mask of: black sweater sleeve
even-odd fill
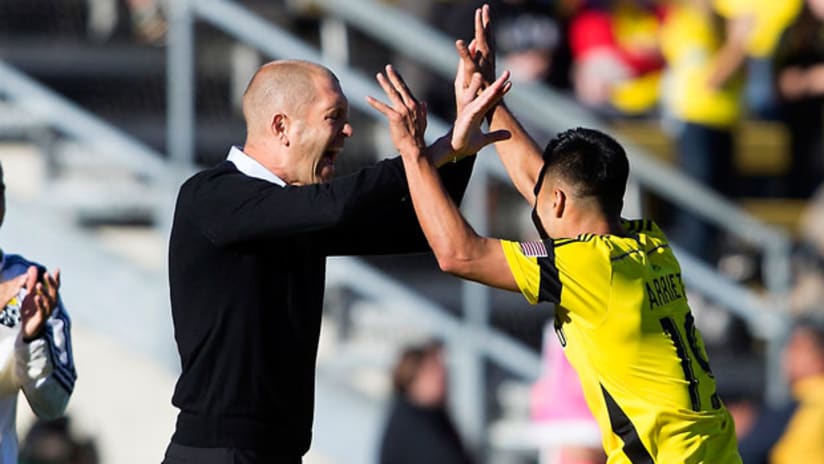
[[[398,195],[381,195],[380,201],[367,208],[361,208],[338,227],[328,231],[328,237],[321,241],[327,246],[327,255],[367,255],[423,252],[429,250],[426,239],[419,225],[408,190],[405,174],[402,174],[402,193]],[[475,156],[465,158],[457,163],[448,163],[438,170],[449,196],[460,205],[472,172]]]
[[[402,161],[398,158],[379,162],[354,174],[336,179],[328,183],[305,186],[279,186],[266,181],[248,177],[238,171],[231,162],[225,162],[212,169],[198,173],[181,187],[179,202],[187,204],[191,219],[198,225],[209,240],[219,246],[253,240],[278,238],[326,230],[348,222],[362,212],[384,204],[387,198],[401,198],[406,192]]]

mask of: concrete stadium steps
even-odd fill
[[[742,188],[759,190],[758,186],[779,178],[788,171],[791,161],[788,130],[781,123],[750,120],[742,123],[737,129],[735,141],[735,167],[742,180]],[[665,161],[675,163],[676,155],[672,137],[662,128],[660,121],[646,120],[633,121],[632,120],[612,122],[612,127],[620,140],[633,143]],[[742,197],[738,202],[744,209],[765,222],[779,226],[793,232],[797,231],[801,214],[807,204],[805,200],[775,197]]]
[[[123,166],[109,162],[103,157],[74,142],[59,139],[50,145],[48,155],[38,146],[23,142],[0,142],[0,153],[10,190],[34,203],[53,209],[61,210],[78,222],[94,225],[103,223],[151,225],[156,222],[173,196],[171,188],[148,183]]]
[[[794,234],[798,233],[799,228],[802,217],[809,204],[808,200],[789,198],[743,198],[739,200],[739,204],[751,214],[763,220],[768,223],[779,226]]]
[[[782,123],[748,120],[739,125],[736,132],[735,159],[735,166],[741,176],[775,176],[783,174],[788,167],[791,159],[789,151],[789,135]],[[611,127],[619,139],[633,143],[664,160],[674,163],[676,155],[672,136],[666,132],[659,120],[624,120],[612,122]]]

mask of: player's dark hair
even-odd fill
[[[560,133],[547,144],[543,154],[544,166],[541,174],[556,176],[571,184],[577,196],[595,196],[604,213],[610,217],[620,216],[629,173],[629,163],[624,149],[617,141],[608,135],[597,130],[584,128],[575,128]]]

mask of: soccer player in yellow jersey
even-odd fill
[[[610,136],[592,129],[571,129],[555,137],[542,153],[502,103],[492,109],[490,130],[508,130],[512,137],[495,145],[516,186],[533,206],[533,220],[543,240],[523,243],[477,236],[446,193],[424,147],[425,108],[417,102],[397,75],[390,69],[378,79],[393,106],[369,101],[389,119],[394,143],[402,154],[411,195],[418,219],[442,269],[457,276],[523,294],[530,303],[549,302],[556,304],[555,327],[567,357],[578,373],[587,402],[601,428],[608,463],[740,463],[733,420],[716,393],[716,385],[701,336],[695,326],[686,298],[680,267],[663,233],[651,220],[623,221],[620,216],[630,166],[623,148]],[[476,38],[468,49],[459,43],[463,66],[489,65],[493,57],[484,36],[488,31],[488,9],[476,13]],[[477,84],[468,80],[467,89],[456,88],[469,100],[475,98]],[[483,115],[481,111],[471,121],[479,127]],[[466,128],[455,126],[455,134],[466,134]],[[463,110],[478,111],[478,104]],[[486,91],[477,100],[489,98]]]

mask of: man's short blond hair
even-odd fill
[[[261,66],[250,81],[244,93],[242,103],[243,112],[248,131],[252,132],[258,127],[268,127],[272,115],[279,112],[290,113],[294,112],[298,113],[302,112],[305,105],[313,101],[317,90],[317,79],[326,77],[338,81],[333,73],[327,68],[315,63],[299,60],[276,60]]]

